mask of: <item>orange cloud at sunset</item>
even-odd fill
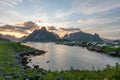
[[[20,38],[28,34],[25,34],[17,32],[5,31],[0,31],[1,34],[5,35],[9,35],[13,36],[13,35],[18,38]]]
[[[78,20],[79,23],[85,23],[89,21],[86,20]]]

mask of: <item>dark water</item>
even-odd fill
[[[93,65],[95,69],[102,69],[106,66],[104,65],[110,64],[112,66],[116,64],[116,62],[120,63],[120,58],[117,58],[95,52],[89,51],[85,48],[79,47],[75,47],[74,45],[74,47],[62,45],[58,45],[53,43],[40,43],[31,42],[27,43],[23,43],[26,45],[31,46],[38,49],[48,51],[48,52],[43,55],[35,57],[31,57],[32,61],[33,62],[28,64],[31,66],[34,64],[38,64],[41,68],[43,68],[47,70],[66,70],[70,69],[71,66],[75,68],[73,69],[89,69],[89,70],[93,68]],[[49,63],[46,62],[49,61]]]

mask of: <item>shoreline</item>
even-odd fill
[[[22,52],[18,53],[18,55],[17,59],[19,59],[19,62],[22,64],[23,68],[24,69],[30,68],[29,67],[27,64],[32,60],[28,58],[31,56],[38,56],[42,55],[46,53],[46,51],[42,50],[35,49],[35,50],[24,52]],[[34,65],[34,67],[36,66],[40,67],[38,65]]]
[[[57,44],[55,41],[55,44],[65,45],[70,46],[85,47],[85,48],[90,51],[97,52],[102,54],[106,54],[113,57],[117,57],[120,58],[120,52],[111,51],[107,52],[103,51],[104,50],[100,48],[95,46],[89,46],[85,44],[71,43],[67,43],[67,44],[63,42],[62,43],[60,42],[61,43],[57,42]]]
[[[94,70],[94,69],[90,71],[91,70],[75,70],[72,66],[70,70],[60,71],[62,72],[55,71],[45,70],[41,68],[39,68],[36,64],[33,69],[29,67],[30,68],[26,67],[22,68],[23,65],[20,63],[15,61],[18,60],[16,61],[21,61],[22,58],[28,55],[28,56],[34,54],[32,53],[36,53],[35,56],[44,54],[45,52],[46,51],[41,51],[27,46],[23,45],[20,43],[12,43],[8,42],[10,43],[4,43],[0,44],[0,65],[3,65],[1,66],[0,67],[0,80],[72,80],[70,79],[77,80],[90,80],[92,79],[97,80],[101,78],[101,80],[108,79],[108,80],[111,79],[119,80],[120,75],[119,71],[120,73],[120,66],[119,64],[115,64],[117,65],[113,67],[114,66],[107,65],[105,69],[101,70]],[[21,55],[22,57],[19,56]],[[25,60],[27,60],[26,58]],[[24,52],[21,52],[22,51]]]

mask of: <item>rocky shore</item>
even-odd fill
[[[34,50],[24,52],[20,52],[17,58],[20,62],[22,65],[24,69],[28,68],[30,67],[26,65],[32,60],[28,58],[31,56],[37,56],[42,55],[46,53],[46,51],[36,49]],[[34,67],[38,66],[39,67],[38,65],[34,65]]]
[[[102,53],[109,55],[113,57],[120,57],[120,52],[114,51],[108,51],[110,52],[105,51],[101,48],[97,47],[87,46],[87,48],[88,50],[97,52]]]

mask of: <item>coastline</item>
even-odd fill
[[[23,68],[19,65],[23,65],[21,63],[17,63],[16,60],[20,60],[20,61],[22,60],[18,57],[17,59],[16,56],[19,56],[21,53],[21,56],[24,56],[33,54],[33,52],[34,52],[38,53],[39,51],[30,47],[20,44],[22,43],[7,42],[9,43],[4,43],[0,44],[0,58],[1,56],[0,65],[2,65],[0,68],[0,80],[71,80],[69,79],[78,80],[90,80],[92,79],[96,80],[101,79],[99,80],[109,79],[107,80],[112,79],[119,80],[120,78],[120,66],[117,62],[116,64],[117,65],[113,67],[109,65],[107,65],[105,69],[101,70],[97,69],[99,70],[94,70],[94,67],[92,71],[88,70],[74,70],[73,66],[72,68],[71,66],[70,70],[62,71],[60,72],[56,71],[52,71],[48,70],[48,71],[38,67],[39,66],[34,66],[34,69],[33,69],[29,67]],[[44,51],[40,51],[41,53],[35,55],[35,56],[39,55],[44,54]],[[23,54],[24,52],[25,54],[25,55]],[[26,58],[25,60],[27,60]]]
[[[100,48],[102,47],[96,47],[98,46],[92,45],[90,43],[90,45],[86,43],[78,43],[64,42],[55,42],[55,44],[59,44],[64,45],[71,46],[84,47],[87,49],[87,50],[96,52],[109,55],[113,57],[120,57],[120,49],[119,47],[119,51],[115,52],[117,51],[107,51],[102,48],[104,47]],[[107,47],[106,46],[106,48],[107,48]]]

